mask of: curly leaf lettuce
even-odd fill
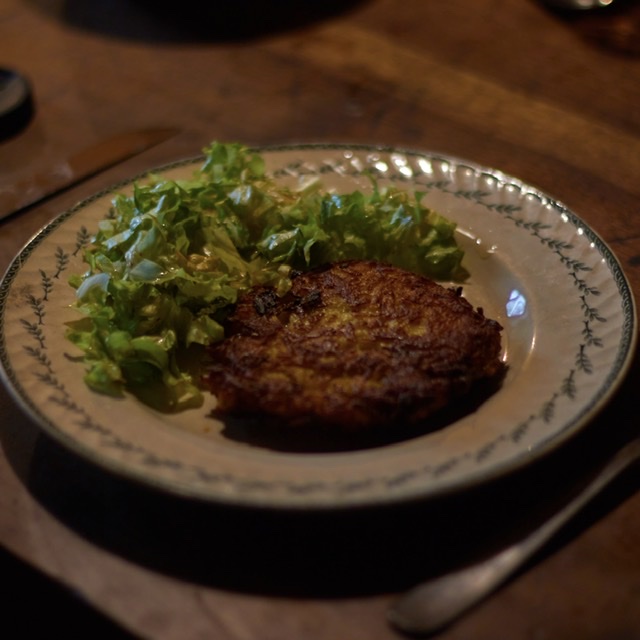
[[[148,404],[164,411],[177,411],[201,405],[203,397],[198,384],[197,363],[204,347],[224,338],[223,321],[239,294],[257,284],[270,284],[283,294],[289,287],[291,270],[303,270],[342,259],[361,258],[380,259],[440,280],[460,277],[463,253],[454,240],[455,224],[420,204],[421,194],[412,194],[393,188],[380,189],[372,179],[372,193],[334,194],[322,190],[320,182],[312,182],[295,191],[266,176],[263,158],[241,145],[213,143],[204,150],[205,160],[190,180],[171,180],[152,174],[145,184],[135,184],[131,196],[117,195],[84,256],[88,270],[69,279],[77,294],[76,308],[83,317],[69,328],[67,338],[81,349],[87,369],[85,381],[94,390],[119,397],[129,391]]]

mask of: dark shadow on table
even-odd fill
[[[172,495],[115,476],[75,455],[41,432],[34,437],[29,466],[21,460],[20,436],[5,425],[0,432],[7,457],[34,497],[55,517],[93,543],[144,567],[203,585],[240,591],[306,597],[334,597],[381,594],[402,590],[429,575],[435,575],[472,561],[517,539],[580,487],[587,476],[637,432],[636,419],[626,406],[634,402],[633,389],[624,384],[620,401],[608,406],[590,426],[559,449],[507,478],[433,501],[391,506],[310,511],[285,511],[217,505]],[[640,475],[631,473],[624,477],[571,526],[556,545],[571,538],[640,488]]]
[[[616,0],[610,4],[590,11],[558,9],[548,8],[550,12],[557,16],[570,30],[585,41],[601,50],[614,55],[635,57],[640,55],[640,3],[636,0]]]
[[[112,37],[157,42],[180,42],[184,41],[223,42],[249,40],[302,27],[338,16],[363,4],[369,0],[279,0],[275,2],[265,2],[258,0],[234,0],[230,2],[202,2],[198,0],[183,0],[178,3],[167,0],[112,0],[108,2],[89,2],[85,0],[67,0],[61,3],[52,3],[45,0],[27,0],[33,5],[53,18],[63,21],[72,27]]]
[[[0,574],[5,585],[10,585],[3,595],[3,626],[9,638],[47,638],[59,635],[96,640],[102,639],[115,640],[133,640],[137,637],[118,625],[82,599],[80,595],[62,586],[10,553],[0,547]],[[46,608],[46,615],[24,615],[25,603],[37,603],[39,607]]]

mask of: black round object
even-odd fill
[[[13,70],[0,68],[0,141],[6,140],[22,131],[32,119],[34,111],[33,95],[28,81],[19,73]]]

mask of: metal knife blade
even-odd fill
[[[60,159],[49,169],[9,185],[0,185],[0,219],[17,213],[47,198],[57,194],[100,172],[165,141],[179,132],[175,128],[153,128],[145,130],[134,131],[118,134],[84,149],[65,159]]]

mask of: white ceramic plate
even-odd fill
[[[372,171],[381,180],[426,193],[424,202],[456,222],[470,277],[462,293],[504,326],[504,350],[510,369],[501,389],[474,412],[432,433],[381,447],[333,453],[287,453],[229,439],[222,431],[223,425],[209,417],[214,398],[203,408],[176,415],[158,414],[132,398],[114,399],[91,392],[83,383],[83,365],[73,360],[74,348],[64,338],[65,323],[76,318],[68,275],[84,271],[80,251],[109,209],[110,194],[93,196],[59,217],[28,243],[8,269],[0,289],[0,354],[5,382],[21,405],[46,431],[80,455],[119,474],[174,493],[217,502],[284,508],[333,508],[426,498],[464,489],[526,465],[580,430],[612,396],[627,370],[634,349],[636,318],[632,294],[617,260],[604,243],[579,217],[551,198],[507,175],[442,155],[367,147],[313,145],[262,150],[269,169],[278,179],[294,184],[303,177],[319,175],[328,188],[342,191],[369,187],[363,171]],[[169,177],[190,177],[200,158],[155,170]],[[127,192],[134,180],[115,189]]]

